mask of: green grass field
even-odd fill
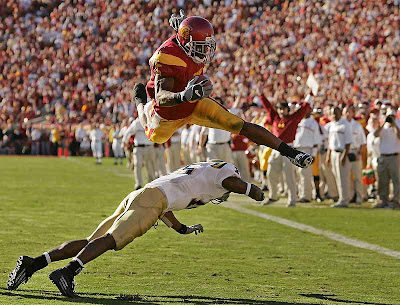
[[[7,291],[8,273],[12,270],[19,255],[37,256],[67,240],[83,238],[90,234],[100,221],[113,212],[117,205],[133,188],[132,172],[121,166],[113,166],[110,158],[101,166],[96,166],[91,158],[56,158],[0,157],[0,305],[13,304],[166,304],[247,304],[251,305],[318,304],[400,304],[400,260],[380,253],[344,244],[320,235],[305,232],[222,206],[209,205],[197,209],[177,212],[176,217],[186,224],[201,223],[204,227],[204,234],[183,236],[161,224],[119,252],[110,251],[89,264],[76,279],[76,292],[83,297],[77,299],[68,299],[60,296],[57,289],[48,278],[48,273],[68,262],[56,262],[35,274],[27,284],[14,291]],[[400,212],[396,210],[374,210],[367,205],[344,209],[330,209],[328,203],[304,205],[289,209],[282,207],[284,202],[264,208],[244,196],[233,195],[226,205],[234,203],[255,211],[284,218],[400,252]]]

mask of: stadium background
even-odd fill
[[[207,71],[215,85],[214,93],[231,104],[238,100],[243,109],[260,104],[255,89],[260,86],[275,101],[298,102],[303,97],[306,77],[311,70],[320,82],[321,94],[316,100],[316,109],[328,104],[354,103],[362,120],[372,109],[399,109],[399,1],[96,1],[21,1],[5,0],[0,7],[0,120],[2,152],[9,154],[30,144],[25,132],[34,123],[50,129],[52,125],[64,130],[66,140],[71,126],[81,122],[87,125],[97,122],[109,126],[131,115],[130,91],[134,82],[147,80],[149,73],[147,61],[153,51],[172,31],[168,24],[169,15],[182,5],[188,15],[200,15],[210,20],[217,32],[217,55]],[[178,216],[187,223],[202,223],[207,231],[196,239],[184,240],[161,225],[118,256],[113,253],[93,263],[81,276],[79,292],[85,297],[78,303],[101,304],[276,304],[399,304],[398,259],[285,227],[220,207],[207,206],[194,212],[185,211]],[[12,293],[5,290],[7,274],[14,267],[17,256],[23,253],[40,254],[44,247],[50,248],[62,241],[88,233],[132,187],[131,172],[126,169],[115,170],[107,160],[102,168],[95,167],[92,161],[84,158],[52,159],[1,157],[0,208],[2,218],[0,228],[0,283],[0,304],[60,304],[63,300],[53,288],[44,271],[20,290]],[[253,210],[286,218],[398,251],[400,231],[398,211],[353,208],[345,210],[321,209],[325,205],[313,203],[314,208],[282,209],[280,203],[273,207],[261,207],[235,196],[231,201]],[[248,111],[249,120],[255,111]]]

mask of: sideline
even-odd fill
[[[372,244],[362,241],[355,239],[349,238],[343,235],[329,231],[320,229],[307,225],[293,221],[287,219],[248,209],[236,203],[230,202],[221,204],[223,207],[228,208],[244,213],[271,221],[293,228],[303,231],[323,236],[336,241],[355,247],[369,250],[399,259],[400,259],[400,252],[385,248],[378,245]]]

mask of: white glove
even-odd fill
[[[203,228],[201,224],[195,224],[197,225],[188,226],[185,234],[190,234],[194,232],[197,236],[198,233],[202,233],[203,232]]]
[[[179,12],[180,14],[180,16],[176,16],[175,14],[172,14],[169,20],[169,23],[172,28],[177,32],[180,25],[180,24],[186,17],[183,10],[181,8]]]

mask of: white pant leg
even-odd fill
[[[297,184],[295,176],[295,170],[294,166],[290,161],[289,159],[285,157],[280,157],[282,158],[283,172],[286,183],[288,195],[288,204],[295,204],[298,199],[297,196]]]
[[[115,159],[116,158],[122,158],[123,156],[123,151],[121,147],[120,143],[116,142],[113,142],[112,145],[112,147]]]
[[[218,158],[226,162],[228,162],[232,163],[233,161],[232,155],[232,151],[229,143],[224,143],[226,144],[218,145],[220,146],[218,150]]]
[[[337,203],[348,204],[350,200],[350,192],[349,188],[350,184],[350,172],[351,166],[349,160],[347,159],[343,167],[340,160],[342,153],[333,151],[331,153],[331,158],[332,168],[336,179],[339,196],[339,201]]]
[[[91,147],[93,154],[94,157],[97,158],[102,158],[103,155],[102,150],[102,142],[100,141],[92,141],[91,143]]]
[[[209,161],[215,159],[219,159],[218,156],[217,152],[218,148],[218,145],[214,144],[210,144],[208,142],[206,145],[206,153],[207,161]]]
[[[144,147],[134,147],[133,150],[133,156],[134,172],[135,184],[135,188],[140,187],[138,186],[144,187],[142,173],[142,169],[144,161]]]
[[[364,184],[362,182],[362,161],[361,159],[353,162],[350,162],[351,166],[351,173],[354,179],[351,183],[350,192],[350,197],[351,199],[354,195],[355,192],[357,197],[356,199],[357,203],[361,203],[365,200],[367,196],[366,192],[366,188]]]
[[[280,181],[280,177],[283,169],[282,158],[281,154],[277,151],[274,150],[271,154],[268,160],[268,167],[267,174],[268,182],[269,194],[269,198],[275,200],[279,199],[278,192],[278,184]]]
[[[167,174],[165,163],[165,150],[163,146],[158,146],[160,147],[154,148],[155,158],[155,171],[158,175],[155,176],[163,176]]]
[[[298,180],[300,180],[298,184],[299,188],[299,198],[301,199],[305,199],[311,201],[312,199],[313,184],[312,179],[313,179],[312,174],[312,166],[310,166],[306,168],[296,168],[296,170],[300,179]],[[312,152],[312,148],[305,147],[301,147],[297,149],[305,153],[311,154]]]
[[[326,153],[322,154],[320,154],[319,162],[320,176],[320,193],[323,199],[325,197],[325,193],[327,193],[330,198],[334,198],[338,197],[338,192],[335,177],[332,170],[331,166],[328,166],[326,162]]]
[[[234,163],[237,167],[243,180],[246,181],[250,181],[250,172],[248,160],[245,154],[245,151],[232,151]]]
[[[182,153],[184,166],[192,163],[191,155],[190,151],[184,148],[185,149],[181,149]]]
[[[170,173],[180,168],[180,143],[171,143],[171,146],[166,149],[167,157],[167,162],[168,172]]]
[[[146,182],[150,182],[154,180],[155,178],[155,163],[156,163],[154,145],[144,146],[144,157],[143,155],[144,163],[144,167],[146,168],[148,177],[148,181]]]

